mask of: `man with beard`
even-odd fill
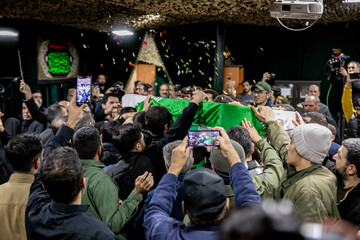
[[[97,77],[96,81],[97,81],[99,85],[99,89],[101,94],[105,94],[106,90],[110,87],[106,86],[106,81],[107,79],[105,75],[103,74],[99,74]]]
[[[251,82],[249,80],[245,80],[241,83],[243,88],[243,93],[237,95],[236,97],[239,99],[241,99],[242,102],[248,104],[252,104],[254,100],[254,95],[252,89],[251,91],[252,86]]]
[[[360,227],[360,173],[357,169],[360,168],[360,139],[351,138],[344,141],[338,152],[333,158],[335,159],[335,172],[338,177],[337,205],[341,218],[353,223]]]

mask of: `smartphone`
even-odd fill
[[[221,135],[220,134],[219,131],[205,130],[199,130],[197,131],[188,131],[188,146],[197,147],[198,147],[219,146],[219,142],[215,140],[216,137]]]
[[[90,76],[78,76],[77,79],[77,94],[76,101],[78,106],[82,105],[83,104],[88,104],[90,103],[91,91],[91,83],[92,77]]]
[[[96,87],[100,86],[99,85],[99,83],[97,82],[93,82],[93,86]]]
[[[351,73],[350,75],[350,79],[360,79],[360,73]]]

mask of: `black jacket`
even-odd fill
[[[186,136],[189,129],[191,125],[194,120],[198,106],[197,104],[191,102],[183,111],[181,115],[178,117],[174,123],[165,134],[161,136],[157,135],[153,135],[152,142],[150,146],[146,152],[149,155],[154,167],[155,167],[157,174],[157,178],[159,181],[166,172],[162,150],[165,145],[171,142],[178,140],[182,140]]]
[[[104,142],[103,143],[103,150],[100,161],[101,162],[105,165],[108,166],[112,164],[115,164],[119,162],[121,158],[121,156],[117,149],[116,148],[112,143]]]
[[[79,239],[83,240],[87,239],[91,240],[96,239],[102,240],[105,239],[114,240],[118,239],[114,233],[112,232],[107,224],[99,220],[94,216],[86,211],[89,206],[85,205],[78,205],[62,204],[51,201],[51,199],[47,192],[42,187],[42,182],[39,173],[36,173],[34,182],[31,187],[29,199],[26,208],[26,218],[25,222],[27,235],[28,239]]]
[[[349,190],[343,199],[339,201],[338,206],[338,210],[341,217],[341,218],[346,220],[354,224],[359,227],[360,227],[360,185],[359,183],[356,187],[351,190]]]
[[[143,152],[130,152],[130,153],[123,155],[121,160],[116,164],[111,166],[105,171],[108,176],[115,180],[119,187],[119,199],[125,200],[135,187],[135,182],[136,178],[142,174],[147,171],[153,173],[155,183],[157,182],[155,170],[149,157]]]

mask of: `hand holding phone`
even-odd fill
[[[220,136],[220,132],[219,131],[207,130],[199,130],[197,131],[189,131],[188,134],[188,146],[195,147],[204,147],[215,146],[219,146],[219,142],[214,139],[219,136]]]
[[[77,81],[77,86],[76,103],[79,107],[80,106],[84,104],[88,104],[90,103],[91,91],[91,81],[92,77],[90,76],[78,76]]]
[[[360,73],[351,73],[350,75],[350,79],[355,79],[360,80]]]

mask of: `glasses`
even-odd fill
[[[255,95],[260,95],[265,93],[265,91],[256,91],[255,89],[254,94]]]

